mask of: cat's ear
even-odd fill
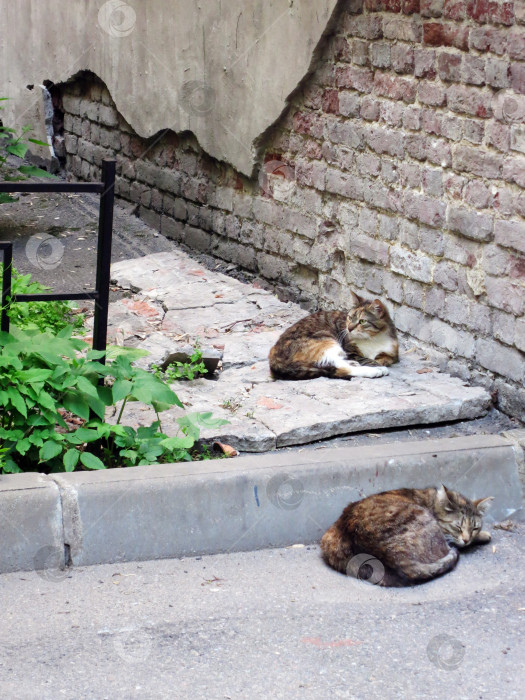
[[[476,509],[479,514],[483,514],[489,506],[490,504],[494,499],[494,497],[487,497],[485,498],[476,500],[473,503],[476,508]]]
[[[449,493],[446,487],[442,484],[437,490],[436,495],[437,500],[442,507],[446,507],[450,508],[451,505],[449,497]]]
[[[386,309],[382,302],[378,299],[376,299],[371,302],[370,306],[374,313],[380,318],[382,318],[386,313]]]
[[[364,299],[354,292],[350,290],[350,308],[358,307],[363,305],[365,301]]]

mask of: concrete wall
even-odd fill
[[[96,178],[104,155],[118,157],[118,195],[139,205],[142,217],[166,235],[255,271],[308,306],[344,306],[348,288],[387,299],[401,334],[425,347],[442,368],[493,390],[503,411],[524,418],[525,324],[523,313],[525,306],[525,4],[514,2],[468,2],[440,0],[347,0],[312,76],[264,142],[264,162],[257,177],[251,179],[207,156],[193,139],[168,134],[159,140],[141,140],[118,112],[105,86],[90,78],[63,87],[68,168],[79,178]]]
[[[204,0],[129,0],[0,0],[0,95],[12,98],[6,109],[6,123],[20,126],[33,123],[41,140],[44,134],[41,91],[38,86],[45,81],[62,82],[84,70],[94,71],[108,87],[119,111],[140,137],[148,137],[168,127],[176,132],[192,130],[205,152],[232,164],[241,172],[251,174],[256,160],[256,140],[283,112],[287,98],[308,71],[314,51],[338,0]]]

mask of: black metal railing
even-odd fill
[[[93,349],[106,351],[108,311],[114,203],[115,161],[103,160],[102,165],[102,181],[97,183],[8,183],[0,182],[0,192],[15,193],[100,193],[100,201],[95,290],[90,292],[11,295],[13,242],[0,242],[0,251],[3,251],[3,279],[1,301],[1,318],[0,327],[2,331],[9,332],[9,309],[11,304],[19,302],[30,302],[94,300],[95,304],[93,338]]]

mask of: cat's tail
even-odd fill
[[[399,563],[398,567],[398,573],[402,574],[408,581],[423,581],[431,579],[441,575],[451,570],[457,563],[459,556],[457,549],[451,548],[449,552],[443,557],[432,563],[425,563],[414,560],[405,560]]]
[[[326,531],[321,540],[320,545],[323,557],[328,565],[340,572],[347,573],[346,569],[349,561],[352,555],[351,546],[347,543],[345,544],[340,532],[335,523]]]
[[[337,368],[332,366],[324,366],[320,367],[309,365],[305,365],[298,363],[289,363],[282,367],[276,364],[270,363],[270,368],[272,376],[276,379],[298,380],[315,379],[313,378],[325,377],[334,378],[337,374]]]

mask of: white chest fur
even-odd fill
[[[354,340],[353,342],[365,358],[374,359],[381,353],[394,354],[396,349],[394,340],[389,336],[387,332],[382,332],[370,338]]]

